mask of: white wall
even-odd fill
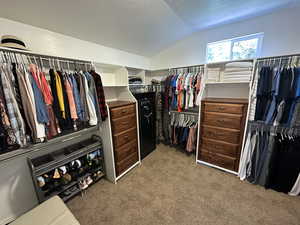
[[[207,43],[246,35],[260,32],[264,32],[264,37],[261,56],[272,56],[296,53],[300,53],[300,31],[299,27],[300,15],[300,7],[297,8],[281,10],[270,14],[241,22],[221,26],[213,29],[200,31],[176,43],[172,46],[151,58],[151,69],[158,69],[183,66],[200,64],[205,63],[206,45]]]
[[[145,57],[133,54],[123,51],[81,40],[68,36],[35,27],[21,23],[1,18],[0,19],[0,36],[7,34],[18,36],[24,41],[31,51],[43,54],[47,54],[56,56],[87,60],[103,63],[134,67],[139,68],[148,69],[150,64],[149,59]]]

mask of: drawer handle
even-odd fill
[[[124,121],[123,120],[122,125],[127,125],[128,123],[128,121]]]
[[[221,122],[226,122],[226,120],[224,119],[219,119],[216,121]]]
[[[225,107],[218,107],[219,110],[225,110]]]
[[[125,135],[124,138],[127,139],[130,137],[127,135]]]
[[[128,110],[124,109],[121,111],[123,114],[127,112],[127,111]]]

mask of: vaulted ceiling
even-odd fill
[[[28,0],[24,1],[12,0],[1,2],[0,13],[0,17],[6,18],[35,26],[103,45],[109,47],[115,48],[145,56],[151,56],[165,48],[171,45],[175,42],[196,31],[218,25],[241,20],[270,12],[280,8],[287,7],[298,4],[299,0],[80,0],[76,1],[68,0],[53,0],[49,1],[45,0]]]

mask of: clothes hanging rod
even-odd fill
[[[279,58],[277,59],[283,58],[296,57],[300,57],[300,53],[295,54],[284,55],[278,56],[273,56],[267,57],[257,58],[257,61],[260,61],[270,59],[275,59]]]
[[[183,112],[174,111],[170,111],[170,113],[184,114],[191,115],[198,115],[198,112],[182,111]]]
[[[258,129],[258,130],[275,133],[278,134],[282,134],[280,133],[287,134],[295,135],[299,136],[300,134],[300,128],[298,127],[287,127],[280,125],[276,126],[268,124],[262,123],[264,122],[253,121],[249,121],[249,129],[253,131]]]
[[[169,70],[182,69],[184,69],[196,67],[203,67],[206,65],[204,64],[200,64],[198,65],[185,66],[181,67],[169,68]]]
[[[247,59],[233,60],[225,61],[215,62],[211,62],[206,64],[207,66],[214,65],[225,64],[235,62],[254,62],[255,58],[251,59]]]
[[[13,49],[2,47],[0,47],[0,51],[5,52],[7,52],[12,53],[25,55],[35,57],[45,58],[50,59],[67,60],[71,62],[74,62],[84,64],[92,64],[92,62],[91,61],[76,59],[64,57],[55,56],[43,54],[40,54],[28,51],[23,50]]]

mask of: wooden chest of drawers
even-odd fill
[[[137,127],[136,106],[134,102],[122,101],[109,102],[108,104],[110,112],[111,129],[113,140],[114,153],[116,174],[118,176],[133,165],[139,160],[138,154],[137,131]]]
[[[213,98],[205,98],[201,104],[201,124],[198,154],[198,160],[199,160],[218,166],[233,171],[237,171],[239,166],[240,152],[241,150],[248,104],[247,99]]]

